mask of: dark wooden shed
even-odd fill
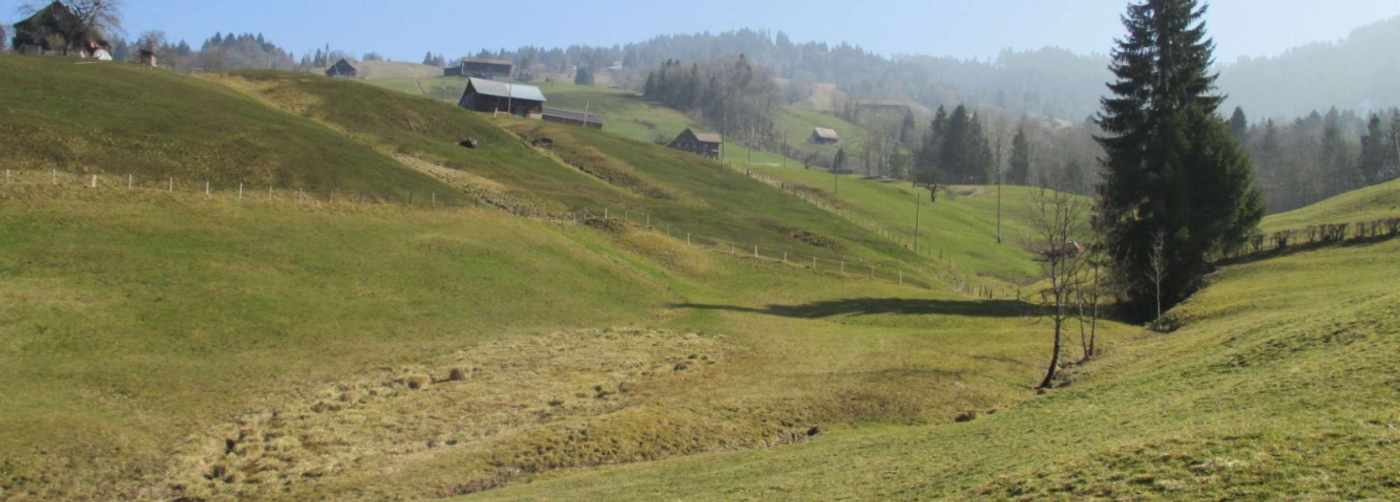
[[[357,78],[359,75],[359,69],[347,59],[340,59],[326,70],[325,74],[329,77],[336,78]]]
[[[459,102],[460,107],[475,111],[492,113],[505,112],[519,116],[538,119],[543,117],[546,98],[537,86],[507,83],[480,78],[470,78],[463,95]]]
[[[690,152],[709,158],[718,158],[721,152],[722,138],[718,133],[701,132],[687,128],[678,135],[668,146],[674,149]]]

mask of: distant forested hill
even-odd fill
[[[1341,41],[1306,45],[1289,50],[1276,57],[1245,59],[1223,66],[1219,85],[1230,94],[1230,106],[1241,106],[1255,117],[1293,117],[1306,115],[1315,110],[1325,111],[1333,106],[1365,112],[1400,106],[1400,16],[1357,29]]]

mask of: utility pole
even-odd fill
[[[996,224],[995,237],[997,244],[1002,244],[1001,221],[1002,191],[1003,165],[1003,146],[1005,131],[998,129],[996,148],[994,155],[997,193]]]
[[[919,249],[920,223],[921,199],[921,194],[918,194],[916,189],[914,196],[916,200],[916,209],[914,233],[914,251],[917,256]]]

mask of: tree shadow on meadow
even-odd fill
[[[1022,301],[1006,300],[948,300],[893,298],[854,298],[849,299],[821,301],[797,305],[769,305],[763,308],[757,308],[729,305],[697,304],[690,303],[672,304],[672,308],[725,311],[751,313],[802,319],[816,319],[839,316],[859,316],[889,314],[904,315],[944,315],[993,318],[1012,318],[1034,316],[1042,313],[1043,307]]]

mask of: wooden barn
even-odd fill
[[[464,59],[459,64],[444,68],[444,76],[471,78],[479,78],[491,80],[510,80],[513,75],[513,63],[505,60],[479,59]]]
[[[545,108],[543,115],[543,120],[553,122],[561,123],[578,126],[601,129],[605,126],[605,121],[600,115],[584,112],[579,112],[559,109]]]
[[[832,145],[840,143],[840,137],[836,130],[826,128],[821,128],[819,127],[814,129],[809,141],[811,144],[818,145]]]
[[[718,133],[700,132],[688,128],[680,133],[668,146],[674,149],[690,152],[709,158],[718,158],[721,152],[722,138]]]
[[[505,112],[522,117],[539,119],[543,117],[546,99],[541,90],[536,86],[507,83],[480,78],[470,78],[463,95],[459,102],[460,107],[480,112]]]
[[[357,78],[360,72],[358,68],[347,59],[340,59],[326,70],[325,74],[329,77],[336,78]]]
[[[56,1],[34,12],[32,16],[14,24],[14,35],[11,42],[12,48],[18,53],[61,53],[65,55],[77,54],[83,57],[101,58],[101,54],[107,54],[110,60],[110,46],[100,33],[88,29],[80,17],[62,3]]]

